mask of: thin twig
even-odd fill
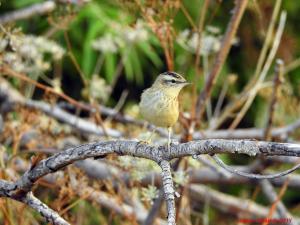
[[[288,180],[286,180],[286,181],[280,190],[279,194],[277,197],[276,193],[272,193],[275,194],[275,196],[271,196],[273,197],[271,198],[276,197],[275,201],[273,202],[268,214],[267,219],[267,220],[264,221],[263,225],[267,225],[269,224],[269,220],[268,219],[271,218],[275,211],[277,205],[281,202],[280,200],[283,196],[287,189]],[[271,191],[271,192],[273,191],[269,189],[271,187],[267,187],[265,186],[263,187],[268,189],[266,190],[264,191]],[[282,205],[280,205],[284,207],[283,203]],[[281,211],[281,213],[282,215],[283,211]],[[288,217],[284,217],[282,218],[286,218]],[[281,207],[281,209],[282,210],[283,208]],[[296,224],[298,224],[297,221]],[[269,197],[271,197],[270,195]]]
[[[155,200],[151,209],[149,212],[145,221],[143,224],[144,225],[150,225],[154,224],[155,218],[157,217],[157,213],[158,214],[162,204],[163,204],[164,195],[164,191],[163,188],[161,188],[158,196]]]
[[[203,158],[205,157],[200,155],[198,156],[193,157],[209,168],[213,171],[214,171],[222,176],[227,177],[225,178],[230,178],[232,173],[229,172],[221,167],[216,166],[216,165],[211,162],[206,158]]]
[[[271,128],[273,124],[274,115],[275,111],[275,108],[279,92],[279,87],[281,83],[283,78],[284,64],[282,60],[279,59],[276,61],[275,74],[273,82],[273,88],[270,105],[269,104],[269,109],[267,122],[264,134],[264,139],[268,141],[270,141],[272,136],[271,135]]]
[[[233,112],[242,107],[244,103],[247,99],[249,95],[248,93],[249,93],[257,81],[257,79],[260,73],[267,54],[268,53],[268,49],[271,43],[273,36],[274,29],[279,12],[282,0],[276,0],[276,2],[272,15],[271,21],[268,27],[267,35],[266,36],[262,50],[259,57],[255,72],[253,78],[240,94],[235,98],[237,99],[226,106],[226,107],[213,128],[215,129],[219,127],[227,118],[231,116]]]
[[[267,74],[275,56],[279,46],[284,29],[286,21],[287,14],[286,11],[283,11],[280,16],[279,24],[278,27],[273,43],[272,48],[270,52],[262,70],[254,87],[250,90],[250,94],[246,102],[243,107],[230,126],[230,129],[235,129],[250,107],[255,98],[258,91],[259,86],[261,85],[265,78]]]
[[[225,164],[220,158],[215,155],[212,156],[212,157],[216,162],[217,164],[226,170],[232,173],[249,178],[254,179],[272,179],[284,176],[291,173],[299,168],[300,168],[300,164],[298,164],[293,167],[292,168],[279,173],[265,175],[249,173],[241,171],[240,171]]]
[[[296,225],[294,218],[292,218],[291,214],[288,212],[285,206],[277,195],[271,183],[267,180],[262,180],[261,182],[260,180],[260,185],[264,194],[272,205],[276,203],[277,212],[280,217],[283,218],[291,218],[291,223],[292,225]],[[284,186],[283,184],[283,189],[285,186],[287,187],[288,182],[285,182]]]
[[[248,1],[249,0],[240,0],[236,2],[236,5],[233,11],[233,14],[227,27],[227,29],[221,45],[221,49],[216,57],[213,67],[213,68],[208,77],[208,79],[203,90],[200,94],[197,100],[196,113],[196,117],[198,121],[200,121],[205,110],[205,105],[211,93],[213,87],[227,57],[231,46],[232,41],[235,36],[238,27],[247,5]]]
[[[69,40],[69,36],[66,30],[64,30],[63,35],[64,33],[64,37],[67,47],[68,51],[67,53],[69,56],[78,73],[79,74],[82,81],[84,85],[84,87],[86,87],[90,84],[89,83],[86,78],[86,76],[82,70],[81,69],[78,63],[76,58],[73,53],[70,38]]]
[[[90,107],[88,107],[85,105],[66,95],[66,94],[55,91],[53,88],[44,85],[31,79],[24,74],[19,73],[4,65],[5,66],[1,66],[0,70],[1,72],[10,76],[15,77],[19,79],[23,80],[34,85],[39,88],[45,91],[46,92],[51,93],[62,98],[73,105],[82,109],[90,110]]]

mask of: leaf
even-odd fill
[[[91,26],[88,30],[88,32],[85,38],[85,40],[83,46],[82,66],[82,70],[83,70],[85,75],[89,78],[91,77],[93,69],[94,64],[95,66],[96,60],[96,54],[95,50],[93,50],[91,46],[94,39],[96,39],[97,35],[103,30],[104,26],[103,24],[99,23],[96,22],[98,21],[93,21],[89,24],[91,24]]]
[[[116,66],[116,56],[112,53],[106,53],[105,56],[105,76],[108,81],[108,83],[111,83],[113,81],[116,69],[115,70]]]
[[[160,67],[162,66],[162,62],[160,58],[156,53],[154,48],[148,43],[146,42],[142,42],[144,43],[139,43],[138,46],[142,51],[151,61],[156,67]]]

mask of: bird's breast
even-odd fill
[[[174,125],[178,119],[179,112],[177,96],[171,97],[173,96],[168,96],[162,92],[160,91],[156,91],[146,90],[142,95],[140,105],[140,110],[142,115],[148,122],[152,123],[157,126],[164,127],[170,127]]]

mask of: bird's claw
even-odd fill
[[[142,140],[138,142],[138,145],[150,145],[151,143],[151,141],[147,140]]]

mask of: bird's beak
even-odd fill
[[[186,81],[182,83],[186,86],[187,85],[191,85],[192,83]]]

